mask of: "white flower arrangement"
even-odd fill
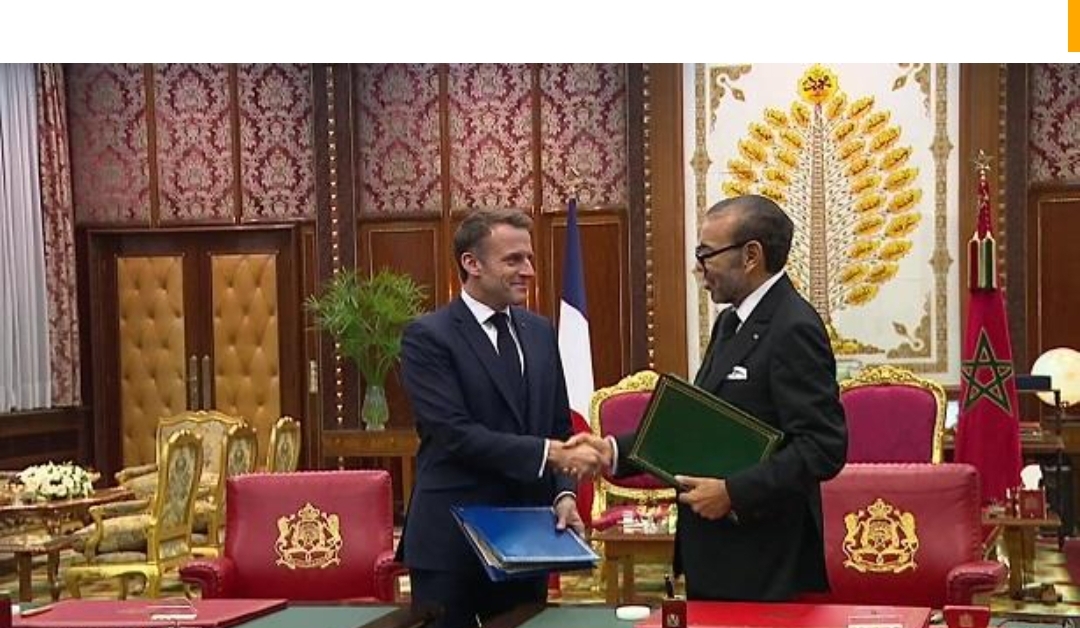
[[[39,501],[43,501],[85,497],[93,493],[92,479],[87,471],[81,467],[69,462],[60,464],[50,462],[45,464],[30,466],[18,474],[18,479],[24,488],[23,495],[28,495]]]

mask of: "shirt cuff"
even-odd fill
[[[552,503],[553,507],[558,504],[559,501],[565,496],[570,496],[576,500],[576,494],[572,491],[563,491],[558,493]]]
[[[613,454],[611,467],[610,471],[612,476],[618,475],[618,468],[619,453],[617,441],[614,437],[609,435],[606,438],[611,445]]]
[[[550,440],[546,438],[543,441],[543,450],[539,468],[537,478],[542,478],[547,464],[548,457],[550,445]]]

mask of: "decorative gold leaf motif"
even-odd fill
[[[741,155],[750,161],[760,164],[764,164],[767,157],[765,149],[757,142],[750,139],[738,141],[738,147]]]
[[[892,238],[900,238],[908,236],[915,228],[921,220],[921,216],[916,213],[905,213],[890,220],[885,230],[887,237]]]
[[[764,114],[764,118],[767,124],[776,128],[784,128],[788,126],[788,117],[783,111],[772,108],[767,108]]]
[[[848,291],[845,297],[845,302],[850,305],[856,306],[864,304],[872,300],[877,294],[879,290],[878,285],[871,283],[864,283]]]
[[[892,89],[895,91],[903,87],[906,83],[907,76],[900,76],[894,81]]]
[[[912,246],[911,240],[905,239],[894,239],[884,243],[879,251],[878,256],[879,259],[889,261],[895,261],[905,256],[910,250]]]
[[[887,124],[892,115],[887,111],[878,111],[868,116],[862,126],[862,133],[871,135],[877,133],[883,126]]]
[[[839,123],[833,133],[833,137],[836,142],[841,143],[848,139],[852,133],[856,131],[856,126],[854,122],[849,120]]]
[[[898,147],[888,151],[882,156],[880,169],[889,171],[901,165],[907,161],[912,152],[911,147]]]
[[[745,97],[744,92],[740,89],[736,88],[732,88],[732,94],[735,99],[739,101],[745,101]]]
[[[778,200],[795,222],[794,246],[786,269],[792,281],[823,317],[829,327],[836,312],[870,303],[879,293],[880,288],[897,277],[902,262],[912,251],[911,233],[921,225],[919,167],[910,164],[913,148],[902,143],[902,131],[889,110],[877,109],[874,96],[853,97],[842,90],[838,76],[828,67],[815,65],[806,70],[796,85],[796,97],[784,106],[763,108],[761,118],[748,123],[745,135],[737,141],[738,157],[728,162],[729,171],[721,185],[725,197],[754,192]],[[843,345],[852,354],[862,351],[885,352],[853,340],[829,337],[831,342]]]
[[[792,117],[795,123],[799,126],[805,128],[810,125],[811,115],[810,109],[800,102],[797,101],[792,103],[791,108]]]
[[[880,229],[885,222],[883,217],[879,215],[869,215],[859,220],[854,227],[854,233],[861,238],[870,236]]]
[[[889,203],[888,208],[889,213],[900,213],[905,212],[914,207],[921,200],[922,194],[921,190],[917,189],[909,189],[895,195]]]
[[[908,334],[906,325],[898,322],[893,322],[893,327],[895,332],[899,335],[903,336],[907,336]]]
[[[880,152],[888,148],[899,139],[900,133],[896,127],[891,127],[886,129],[874,136],[870,143],[870,150],[873,152]]]

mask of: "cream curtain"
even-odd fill
[[[0,64],[0,411],[48,407],[51,395],[48,320],[39,181],[35,66],[31,64]]]

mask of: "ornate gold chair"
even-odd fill
[[[81,582],[107,578],[120,578],[120,599],[126,599],[129,576],[141,575],[146,579],[148,596],[159,596],[162,573],[177,568],[191,557],[191,536],[194,506],[202,467],[203,448],[200,437],[188,430],[181,430],[170,436],[162,450],[157,475],[158,490],[152,500],[139,500],[94,506],[89,511],[94,522],[74,535],[74,548],[83,554],[84,562],[67,568],[64,573],[65,584],[73,598],[81,597]]]
[[[298,466],[301,443],[301,431],[299,422],[288,416],[283,416],[275,422],[271,432],[267,458],[266,471],[272,473],[284,473],[296,471]]]
[[[226,498],[226,479],[254,472],[256,468],[258,452],[258,439],[256,430],[250,424],[233,425],[225,436],[225,444],[221,452],[222,458],[218,468],[225,471],[218,474],[217,482],[209,494],[201,496],[196,502],[193,529],[193,554],[200,556],[217,556],[221,550],[225,520]]]
[[[159,422],[157,432],[158,460],[160,460],[162,448],[172,434],[182,430],[188,430],[200,436],[204,450],[202,478],[201,482],[207,491],[212,491],[217,482],[222,458],[221,453],[228,430],[235,425],[247,424],[242,418],[227,415],[218,411],[187,411],[171,417],[162,418]],[[153,496],[157,486],[157,462],[123,469],[114,474],[118,483],[130,489],[136,496],[147,499]]]
[[[657,372],[645,370],[627,376],[614,385],[595,391],[591,399],[590,416],[593,432],[601,436],[616,435],[635,431],[647,405],[658,378]],[[675,498],[675,491],[650,475],[639,474],[615,479],[606,474],[598,478],[593,502],[592,525],[594,529],[602,530],[619,523],[625,511],[635,512],[662,504],[672,504]]]
[[[841,400],[845,410],[848,430],[847,463],[875,462],[942,462],[946,393],[940,384],[918,376],[908,370],[888,365],[881,365],[866,369],[854,377],[840,382]]]

